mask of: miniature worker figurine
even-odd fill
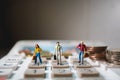
[[[76,47],[80,50],[79,57],[79,64],[81,61],[81,64],[84,64],[84,51],[88,50],[87,49],[86,46],[82,40],[81,43]]]
[[[37,59],[38,57],[41,64],[42,64],[41,54],[42,50],[37,43],[35,46],[34,54],[35,58],[35,62],[33,63],[37,64]]]
[[[57,42],[55,48],[55,52],[57,61],[57,65],[61,65],[62,64],[61,61],[62,49],[62,45],[61,47],[60,42]]]

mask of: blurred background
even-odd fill
[[[96,40],[105,41],[107,45],[111,47],[118,48],[120,47],[120,38],[119,34],[120,28],[120,0],[0,0],[0,47],[1,55],[5,55],[12,47],[18,40],[29,40],[33,39],[43,40],[45,39],[50,40],[54,39],[61,40]]]

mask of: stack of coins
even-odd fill
[[[91,54],[91,52],[89,56],[91,58],[89,59],[96,60],[105,60],[105,52],[100,52],[102,53],[95,53]]]
[[[108,46],[90,46],[88,47],[87,48],[88,53],[89,51],[89,55],[90,59],[95,60],[105,60],[105,54],[107,47]]]
[[[116,49],[112,50],[108,50],[106,54],[106,58],[108,61],[109,62],[114,63],[112,64],[120,65],[120,49]]]

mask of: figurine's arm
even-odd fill
[[[84,47],[84,51],[87,51],[87,48],[85,44]]]
[[[80,44],[76,46],[76,48],[80,48]]]
[[[61,48],[61,55],[62,57],[63,50],[62,45]]]
[[[35,57],[36,52],[34,49],[33,57],[34,55]]]
[[[39,50],[40,54],[42,51],[42,49],[40,47]]]
[[[56,56],[57,50],[56,46],[55,45],[54,53]]]

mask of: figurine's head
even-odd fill
[[[35,48],[39,48],[39,45],[37,44],[36,43]]]
[[[60,45],[60,42],[55,43],[58,45]]]
[[[82,41],[79,43],[84,44],[84,42]]]

